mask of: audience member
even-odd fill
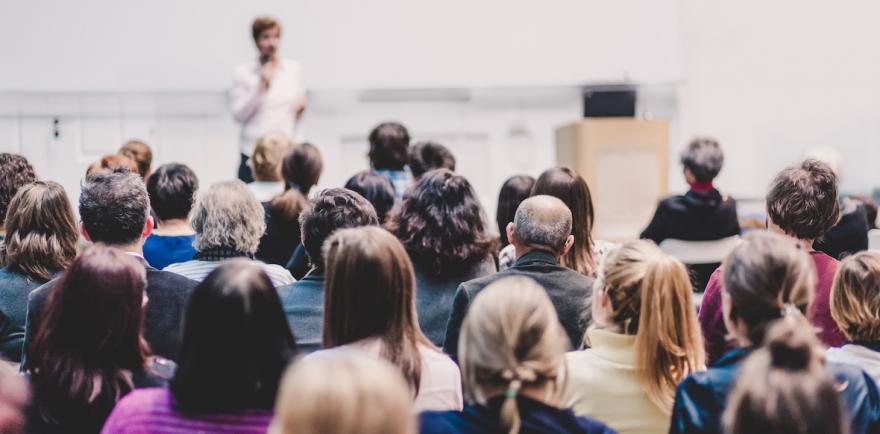
[[[403,244],[412,261],[416,279],[416,304],[420,326],[427,337],[437,346],[442,346],[456,290],[462,282],[496,273],[493,254],[497,249],[497,242],[488,232],[485,214],[470,184],[465,178],[446,169],[438,169],[426,173],[404,195],[402,202],[390,215],[386,226]]]
[[[771,184],[766,200],[769,230],[795,238],[801,247],[810,253],[817,276],[814,301],[809,308],[808,318],[820,329],[819,338],[825,344],[832,347],[844,344],[847,340],[832,318],[829,307],[829,296],[837,261],[824,253],[813,250],[813,242],[820,237],[838,221],[839,211],[836,174],[826,165],[816,160],[805,160],[799,165],[787,168],[778,174]],[[726,345],[727,329],[723,319],[722,306],[723,280],[720,267],[712,275],[707,285],[699,314],[702,329],[707,348],[707,355],[710,363],[715,361],[730,347]]]
[[[36,178],[34,169],[25,157],[16,154],[4,153],[0,153],[0,243],[6,237],[5,219],[10,202],[20,188],[25,185],[34,182]]]
[[[280,133],[269,133],[257,141],[252,155],[247,164],[250,166],[255,180],[247,184],[248,188],[261,203],[267,202],[285,191],[285,184],[281,172],[281,167],[284,157],[293,147],[293,142],[286,136]]]
[[[282,374],[296,353],[294,339],[288,328],[275,290],[268,276],[254,262],[239,259],[226,262],[212,272],[193,291],[187,310],[178,368],[168,388],[153,388],[134,391],[116,405],[102,432],[108,434],[156,432],[206,432],[265,433],[272,416],[272,410]]]
[[[34,401],[28,415],[28,432],[58,432],[97,433],[117,401],[135,388],[165,385],[167,378],[168,362],[156,362],[150,355],[150,349],[143,334],[146,277],[143,265],[134,257],[116,249],[96,245],[84,252],[69,268],[50,291],[47,299],[44,320],[38,323],[25,368],[30,375]]]
[[[814,264],[801,241],[771,232],[749,232],[723,263],[721,275],[724,279],[722,303],[723,320],[738,346],[728,352],[706,371],[691,374],[680,383],[677,390],[669,433],[721,433],[721,415],[727,405],[728,397],[743,362],[765,339],[767,332],[777,320],[791,316],[799,317],[805,315],[813,299],[817,279]],[[880,394],[874,381],[858,367],[844,364],[829,363],[825,366],[834,377],[843,401],[852,434],[874,433],[880,428]],[[802,327],[812,328],[804,321]],[[836,204],[836,194],[831,201]]]
[[[54,182],[38,181],[21,187],[10,203],[6,221],[7,236],[0,254],[5,267],[0,270],[0,357],[13,362],[20,362],[23,343],[29,293],[54,277],[58,273],[67,268],[77,255],[78,234],[72,207],[62,186]]]
[[[859,203],[865,209],[867,222],[867,227],[869,231],[877,228],[878,204],[870,196],[856,195],[854,196],[850,196],[851,199]]]
[[[146,185],[154,217],[158,219],[156,227],[144,243],[144,257],[150,265],[158,269],[162,269],[173,263],[187,261],[195,255],[196,251],[194,246],[195,232],[189,224],[189,215],[194,205],[199,185],[195,173],[185,164],[171,163],[160,166],[148,179]]]
[[[269,430],[269,434],[415,434],[417,429],[409,390],[399,371],[383,360],[354,353],[331,353],[304,360],[295,364],[284,377],[275,410],[275,417]]]
[[[443,145],[435,142],[428,141],[415,143],[409,150],[409,155],[408,164],[411,170],[413,177],[417,180],[425,173],[437,169],[447,169],[453,172],[455,171],[456,159],[449,149]]]
[[[705,369],[703,342],[693,305],[691,287],[685,265],[664,253],[652,243],[644,241],[630,241],[606,255],[594,290],[592,308],[595,327],[586,331],[591,349],[567,354],[568,373],[565,402],[578,414],[593,417],[606,423],[622,434],[651,433],[666,433],[669,427],[670,415],[677,385],[687,374]]]
[[[266,230],[262,237],[256,254],[257,258],[267,263],[287,266],[300,243],[300,232],[299,217],[307,205],[307,197],[320,178],[323,166],[321,155],[316,147],[308,143],[303,143],[295,146],[282,160],[281,171],[285,184],[285,191],[264,204],[266,216]]]
[[[826,359],[835,362],[855,364],[869,373],[876,381],[880,382],[880,252],[872,251],[858,252],[840,262],[831,290],[830,299],[831,314],[840,329],[852,343],[846,344],[839,348],[828,348]]]
[[[310,200],[309,205],[300,217],[302,232],[302,243],[313,266],[306,276],[291,284],[279,287],[278,292],[291,329],[296,332],[298,348],[304,352],[309,353],[320,348],[323,334],[324,308],[325,264],[322,248],[326,240],[338,229],[372,225],[378,225],[378,220],[370,204],[362,197],[348,190],[335,188],[321,191]]]
[[[380,223],[384,223],[389,213],[392,209],[395,203],[395,198],[394,189],[387,177],[384,176],[373,170],[366,170],[358,173],[351,177],[345,184],[345,188],[353,191],[359,194],[365,198],[373,205]]]
[[[516,262],[512,267],[498,273],[462,283],[458,288],[454,297],[452,313],[449,318],[443,350],[454,357],[457,353],[459,330],[473,298],[488,285],[506,276],[521,275],[534,279],[545,289],[569,338],[572,348],[580,347],[585,330],[590,321],[589,314],[585,319],[582,312],[586,301],[588,313],[594,279],[561,265],[560,261],[572,247],[575,237],[571,235],[572,214],[562,201],[552,196],[538,195],[524,200],[518,208],[513,222],[509,223],[506,228],[508,238],[515,249]]]
[[[499,194],[496,215],[497,228],[500,234],[500,248],[504,248],[510,244],[506,232],[506,226],[514,220],[515,213],[520,203],[531,195],[531,191],[535,183],[535,179],[527,175],[516,175],[507,179],[502,186]],[[510,264],[506,264],[505,268],[509,268]]]
[[[388,177],[394,187],[396,199],[400,199],[413,182],[412,175],[408,166],[410,136],[406,128],[401,124],[394,122],[385,122],[374,128],[369,136],[370,149],[368,155],[371,163],[371,167],[384,176]]]
[[[809,326],[802,321],[787,318],[767,331],[764,347],[756,351],[743,362],[742,371],[733,389],[726,409],[723,416],[724,432],[728,434],[772,433],[777,434],[847,434],[844,413],[838,391],[838,386],[823,365],[821,346]]]
[[[85,175],[86,179],[97,173],[109,173],[123,169],[126,169],[131,172],[140,175],[139,169],[136,162],[126,156],[119,154],[108,154],[93,163],[88,167]]]
[[[247,258],[253,260],[261,237],[265,230],[264,209],[242,181],[235,180],[214,184],[200,197],[193,212],[192,225],[196,232],[194,246],[198,251],[192,260],[170,265],[164,269],[199,282],[226,260],[234,258]],[[276,287],[294,282],[294,280],[288,271],[281,266],[258,262]]]
[[[839,197],[840,205],[840,214],[839,221],[822,236],[815,241],[814,246],[815,250],[823,252],[834,258],[839,260],[858,252],[868,250],[868,242],[867,209],[861,202],[850,197]],[[837,177],[839,183],[842,178],[844,162],[843,158],[839,151],[832,147],[822,147],[811,149],[807,154],[807,158],[818,160],[828,165]]]
[[[571,410],[558,407],[562,392],[558,382],[564,378],[564,354],[569,341],[561,327],[553,305],[542,288],[533,280],[523,277],[506,277],[491,284],[477,296],[462,326],[461,340],[458,344],[465,389],[470,403],[462,411],[428,412],[421,414],[421,434],[462,433],[472,434],[519,433],[563,434],[614,433],[611,429],[592,419],[576,416]]]
[[[458,410],[462,408],[461,380],[458,367],[426,338],[420,329],[415,308],[415,281],[411,262],[404,248],[392,234],[377,226],[338,230],[326,243],[326,291],[323,336],[324,351],[313,353],[360,351],[386,359],[399,368],[409,385],[417,410]]]
[[[138,169],[137,172],[141,175],[145,182],[151,174],[151,170],[153,158],[153,154],[151,149],[144,141],[133,139],[128,141],[119,149],[118,153],[130,159],[136,163]]]

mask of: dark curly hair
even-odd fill
[[[497,249],[497,240],[488,234],[487,225],[484,212],[470,184],[465,178],[446,169],[438,169],[427,173],[405,194],[400,205],[392,211],[386,224],[388,230],[400,239],[414,263],[428,269],[428,273],[461,275],[476,263],[484,259]]]
[[[788,234],[798,238],[812,240],[819,239],[838,223],[840,216],[840,210],[838,194],[838,178],[827,164],[813,159],[806,159],[799,165],[784,169],[773,180],[766,198],[766,206],[770,220]]]
[[[364,197],[353,191],[341,188],[331,188],[319,192],[309,201],[308,206],[301,214],[299,220],[301,228],[303,245],[312,265],[319,270],[323,270],[325,265],[322,248],[327,238],[338,229],[374,225],[378,225],[379,223],[374,207]]]
[[[0,224],[5,224],[5,218],[10,202],[20,188],[25,185],[35,181],[36,177],[34,169],[25,157],[16,154],[6,153],[0,153]]]

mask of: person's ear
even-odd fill
[[[508,223],[505,229],[507,237],[509,243],[515,246],[519,243],[515,240],[514,234],[514,231],[515,225],[511,222],[509,223]]]
[[[79,230],[81,234],[85,240],[90,242],[91,240],[89,235],[85,227],[84,223],[80,222],[79,226]]]
[[[154,225],[154,220],[152,216],[153,215],[148,215],[144,224],[144,227],[142,228],[141,239],[146,239],[152,233]]]
[[[574,243],[574,237],[573,235],[569,235],[566,239],[566,240],[562,249],[559,255],[560,256],[564,256],[569,252],[572,247]]]

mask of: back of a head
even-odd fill
[[[566,205],[560,200],[554,197],[545,195],[537,195],[524,200],[517,209],[514,218],[514,228],[513,233],[516,243],[523,246],[542,249],[558,254],[562,252],[568,237],[571,233],[572,221],[572,214]]]
[[[333,433],[356,434],[414,434],[418,431],[408,388],[400,373],[385,361],[354,353],[320,353],[294,364],[284,377],[275,409],[275,417],[269,430],[270,434],[320,434]]]
[[[73,260],[77,253],[78,233],[71,205],[62,186],[58,183],[37,181],[21,188],[10,203],[10,211],[6,223],[7,232],[2,253],[3,263],[12,269],[23,273],[34,279],[47,281],[56,273],[66,268]]]
[[[149,178],[153,157],[152,149],[143,141],[134,139],[125,143],[119,150],[119,154],[129,158],[136,163],[140,175],[145,179]]]
[[[772,322],[782,317],[786,311],[792,307],[804,313],[813,297],[816,275],[813,263],[808,254],[792,238],[766,231],[748,233],[741,242],[725,259],[722,265],[723,288],[730,298],[731,308],[730,317],[744,324],[748,340],[753,343],[761,342]]]
[[[451,171],[455,171],[456,160],[451,151],[443,145],[435,142],[428,141],[414,144],[409,151],[409,165],[414,177],[418,178],[428,171],[439,169],[447,169]]]
[[[543,172],[536,181],[532,191],[532,195],[549,195],[560,199],[570,209],[572,216],[572,226],[571,233],[574,237],[574,243],[568,254],[562,258],[562,264],[586,275],[595,274],[596,262],[593,256],[593,249],[592,230],[594,219],[594,210],[590,190],[584,179],[573,170],[567,167],[554,167]]]
[[[786,168],[775,177],[770,186],[766,199],[766,206],[769,219],[784,232],[799,239],[810,240],[819,239],[838,223],[840,216],[840,208],[838,194],[838,178],[828,165],[817,160],[807,159],[799,165]]]
[[[558,320],[556,312],[545,290],[536,282],[526,277],[506,277],[491,284],[479,293],[470,307],[462,326],[459,347],[460,362],[465,389],[470,399],[484,405],[492,396],[487,396],[487,391],[502,390],[506,398],[501,410],[500,421],[506,432],[517,433],[520,422],[515,398],[521,388],[546,384],[555,387],[563,357],[568,345],[568,339]],[[554,390],[557,396],[562,391]]]
[[[268,409],[274,404],[277,388],[284,370],[296,353],[295,344],[279,299],[270,279],[257,263],[240,259],[225,262],[213,271],[193,291],[188,302],[177,372],[170,386],[178,406],[182,411],[192,413],[231,412],[249,409]],[[237,351],[229,351],[229,342],[236,342]]]
[[[874,251],[862,251],[846,258],[839,263],[830,294],[830,305],[831,315],[840,329],[851,341],[862,342],[880,342],[880,252]]]
[[[410,136],[406,128],[401,124],[394,122],[386,122],[379,125],[373,129],[369,136],[370,149],[368,154],[372,167],[378,170],[402,170],[407,163],[409,150]]]
[[[10,201],[21,187],[36,180],[36,177],[34,169],[25,157],[17,154],[5,153],[0,153],[0,226],[4,223]]]
[[[149,199],[143,180],[135,173],[122,168],[112,172],[92,174],[83,184],[79,201],[79,215],[91,241],[115,245],[125,245],[139,241],[149,213]]]
[[[345,188],[353,191],[359,194],[368,200],[374,207],[380,223],[384,222],[388,214],[395,204],[395,194],[393,186],[389,178],[373,170],[364,170],[351,177],[345,184]]]
[[[516,211],[522,201],[530,196],[535,182],[535,179],[527,175],[516,175],[507,179],[502,186],[499,194],[498,203],[496,214],[497,226],[500,233],[501,243],[502,248],[509,243],[505,229],[507,224],[513,222]]]
[[[701,332],[692,304],[692,289],[687,270],[681,262],[661,251],[655,244],[644,241],[631,241],[622,244],[607,255],[596,283],[594,297],[607,297],[610,302],[610,313],[607,319],[623,333],[636,336],[635,348],[637,369],[637,376],[642,383],[650,399],[664,412],[671,413],[676,385],[688,374],[702,369],[705,363],[704,350]],[[597,309],[599,305],[594,299],[593,308]]]
[[[87,168],[86,175],[86,181],[95,174],[116,172],[122,170],[127,170],[140,176],[142,175],[136,162],[127,156],[120,154],[109,154],[102,157],[97,161],[93,163]]]
[[[473,265],[486,259],[496,247],[495,241],[487,232],[485,214],[473,189],[467,179],[446,169],[438,169],[427,173],[405,193],[402,201],[390,214],[386,226],[403,244],[413,261],[428,272],[437,275],[461,275],[469,272]]]
[[[730,434],[772,433],[779,434],[844,434],[848,432],[845,412],[842,406],[837,384],[823,366],[823,349],[809,323],[798,314],[775,322],[768,332],[763,347],[752,354],[744,363],[732,392],[723,416],[724,432]]]
[[[181,219],[187,219],[194,205],[199,186],[198,179],[193,170],[186,165],[177,163],[169,163],[161,166],[148,178],[146,185],[152,209],[160,220]]]
[[[257,140],[252,156],[249,162],[253,170],[255,180],[260,181],[278,181],[282,179],[281,170],[283,160],[285,156],[293,147],[293,142],[286,136],[280,133],[270,133]]]
[[[304,195],[308,195],[310,191],[318,182],[322,173],[323,167],[323,162],[321,154],[317,147],[308,142],[304,142],[293,147],[284,157],[281,166],[281,173],[284,180],[287,184],[288,188],[298,190]]]
[[[680,158],[681,163],[694,177],[697,182],[708,182],[714,180],[718,175],[723,167],[724,159],[724,154],[717,140],[709,137],[697,137],[692,140],[682,152]]]
[[[380,224],[372,205],[362,196],[350,190],[338,188],[321,190],[310,200],[307,207],[300,217],[303,245],[312,265],[323,272],[325,266],[322,248],[326,240],[334,232],[340,229]]]
[[[265,231],[264,208],[243,182],[235,180],[214,184],[198,199],[192,218],[192,225],[196,233],[194,247],[200,251],[215,249],[228,249],[250,255],[256,252],[260,239]]]

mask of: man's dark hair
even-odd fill
[[[393,207],[395,202],[395,192],[390,180],[385,176],[373,170],[366,170],[358,173],[351,177],[346,183],[344,187],[361,195],[373,205],[380,223],[384,222],[388,214]]]
[[[408,157],[408,151],[410,140],[410,136],[406,128],[401,124],[394,122],[386,122],[379,125],[373,129],[369,136],[370,149],[368,155],[373,168],[381,170],[402,170],[407,163]]]
[[[334,188],[321,191],[310,200],[307,209],[300,215],[300,223],[302,230],[303,245],[312,264],[320,270],[324,270],[324,261],[322,249],[325,240],[338,229],[372,225],[378,225],[378,219],[374,208],[366,199],[357,193],[347,189],[339,188]]]
[[[152,208],[159,220],[180,219],[187,218],[194,205],[195,195],[199,187],[198,179],[192,169],[183,164],[175,163],[169,163],[161,166],[148,178],[146,186]]]
[[[807,159],[799,165],[786,168],[774,178],[766,198],[766,206],[770,220],[788,234],[801,239],[813,240],[819,239],[840,221],[840,208],[838,194],[838,178],[829,166],[817,160]]]
[[[133,243],[139,239],[149,212],[149,200],[145,185],[139,175],[121,167],[110,173],[95,173],[88,177],[82,188],[79,203],[80,218],[90,239],[95,242],[101,242],[112,245],[123,245]]]
[[[0,224],[5,224],[5,218],[9,204],[19,189],[23,186],[35,181],[36,177],[34,169],[25,157],[16,154],[6,153],[0,153]]]
[[[429,142],[420,142],[412,146],[409,153],[409,165],[413,176],[417,178],[422,176],[426,172],[437,169],[448,169],[454,172],[456,163],[455,157],[448,148],[439,143],[427,141]]]
[[[724,160],[724,154],[718,142],[714,139],[707,137],[697,137],[691,141],[685,150],[681,153],[681,162],[683,166],[691,172],[697,182],[705,182],[713,180],[720,172],[722,168]]]

